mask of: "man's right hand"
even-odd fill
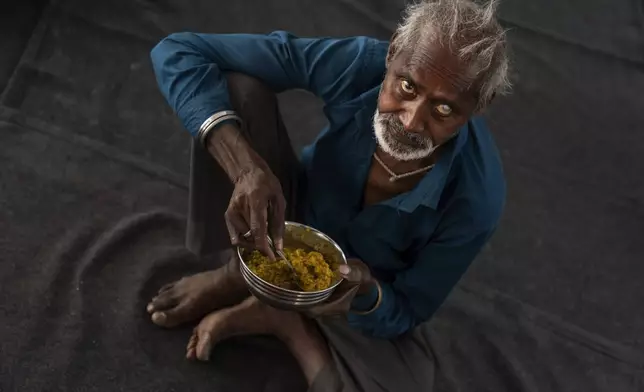
[[[234,188],[228,208],[225,214],[226,224],[232,244],[249,246],[257,249],[273,259],[275,258],[268,244],[267,233],[271,235],[278,250],[283,250],[283,241],[286,203],[280,183],[263,159],[255,152],[242,135],[238,127],[232,124],[225,124],[213,132],[208,141],[208,150],[228,175],[233,184]],[[243,236],[250,231],[251,235],[250,240]]]
[[[283,239],[286,204],[279,181],[268,167],[257,167],[241,173],[236,180],[235,185],[228,208],[225,214],[226,223],[232,244],[251,246],[259,250],[274,260],[275,256],[270,249],[267,239],[269,233],[274,240],[276,248],[280,250],[283,248]],[[249,230],[251,234],[250,241],[243,237]]]

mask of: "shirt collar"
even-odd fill
[[[437,209],[441,197],[450,177],[455,159],[461,151],[468,138],[468,124],[465,125],[459,129],[457,136],[448,142],[445,146],[443,151],[434,168],[425,175],[414,189],[401,202],[400,208],[407,212],[411,212],[421,204],[432,209]]]
[[[410,213],[414,211],[418,206],[422,205],[433,209],[437,209],[439,201],[447,183],[456,157],[461,151],[468,139],[469,122],[459,129],[457,136],[447,143],[440,157],[433,168],[425,175],[414,189],[390,200],[384,203],[394,207],[404,212]],[[363,95],[363,106],[356,115],[356,119],[361,132],[368,132],[373,135],[373,118],[377,105],[377,99],[380,88],[380,85]],[[372,148],[375,149],[375,142]]]

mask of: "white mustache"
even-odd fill
[[[422,146],[429,147],[433,145],[431,138],[420,135],[420,133],[424,132],[424,129],[417,130],[411,131],[406,130],[404,126],[400,120],[394,115],[390,114],[380,114],[379,121],[390,131],[403,135],[412,141]]]
[[[382,115],[376,109],[373,120],[374,133],[378,144],[385,152],[396,159],[402,161],[410,161],[425,158],[432,154],[436,147],[431,138],[422,136],[421,134],[407,131],[396,116],[386,115]],[[405,135],[415,146],[408,145],[407,143],[403,144],[393,135]]]

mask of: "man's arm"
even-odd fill
[[[411,268],[398,274],[392,283],[380,283],[382,296],[380,305],[371,313],[365,315],[349,313],[349,324],[372,336],[384,338],[392,338],[402,335],[419,324],[430,319],[433,314],[440,306],[493,233],[495,229],[470,229],[465,231],[460,227],[454,226],[447,229],[419,252]],[[374,286],[369,293],[355,298],[352,305],[354,310],[366,311],[376,304],[378,296],[378,288]]]
[[[309,90],[330,105],[355,98],[365,90],[373,76],[364,70],[371,61],[377,40],[365,37],[343,38],[298,38],[286,32],[280,31],[266,35],[244,34],[215,34],[175,33],[162,40],[151,52],[152,63],[160,90],[190,133],[195,137],[203,123],[214,114],[231,109],[224,72],[238,72],[257,78],[278,92],[296,88]]]
[[[243,122],[234,111],[230,101],[225,72],[236,72],[259,79],[277,92],[298,88],[309,90],[322,99],[330,106],[353,99],[361,94],[374,77],[373,72],[377,67],[371,66],[376,47],[382,49],[382,43],[374,39],[362,37],[340,39],[326,38],[299,38],[285,32],[276,32],[267,35],[175,33],[163,40],[151,51],[151,59],[160,90],[187,130],[202,143],[223,169],[235,186],[231,204],[226,212],[226,221],[232,244],[238,244],[239,236],[250,228],[253,233],[255,246],[271,256],[266,239],[266,216],[274,225],[271,229],[278,248],[282,247],[284,200],[278,180],[240,132],[239,125],[230,121]]]

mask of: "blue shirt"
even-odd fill
[[[481,118],[472,118],[446,146],[434,168],[424,176],[413,190],[377,204],[362,208],[363,189],[376,145],[371,124],[384,74],[388,42],[366,37],[336,38],[301,38],[279,30],[268,35],[175,33],[163,40],[152,50],[151,58],[161,92],[191,134],[195,135],[204,121],[216,112],[232,109],[223,72],[235,71],[259,78],[278,92],[296,88],[309,90],[325,102],[324,111],[330,125],[301,154],[308,181],[307,223],[333,237],[350,257],[357,257],[368,265],[381,284],[383,294],[380,306],[368,315],[349,314],[350,324],[373,336],[390,338],[401,335],[432,316],[495,230],[504,206],[505,182],[499,154],[489,131]],[[375,304],[378,295],[375,289],[370,294],[355,298],[352,307],[366,310]]]

